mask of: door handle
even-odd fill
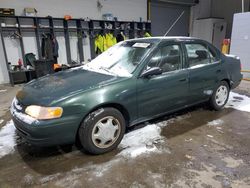
[[[179,79],[180,82],[184,82],[187,81],[187,78],[182,78],[184,79]]]
[[[221,72],[220,68],[219,70],[216,70],[216,73],[221,73]]]

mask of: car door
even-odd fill
[[[148,119],[152,117],[180,107],[186,103],[186,98],[188,91],[188,70],[183,68],[183,58],[182,49],[180,44],[163,44],[156,50],[148,61],[145,67],[144,66],[144,71],[154,67],[159,67],[163,70],[162,74],[149,77],[139,77],[137,80],[137,96],[138,112],[139,120],[143,120]]]
[[[186,59],[187,65],[189,72],[189,102],[192,103],[199,102],[199,101],[208,99],[211,96],[214,89],[218,83],[219,79],[218,78],[222,71],[222,67],[220,59],[215,49],[213,49],[210,45],[209,47],[206,43],[198,42],[193,42],[189,43],[184,44],[186,52]]]

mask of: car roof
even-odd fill
[[[140,42],[144,42],[155,43],[161,41],[204,41],[198,38],[193,37],[177,36],[166,37],[160,36],[156,36],[158,37],[153,37],[139,38],[127,40],[128,41]]]

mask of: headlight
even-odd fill
[[[34,105],[30,105],[32,106],[28,106],[25,110],[25,113],[36,119],[41,120],[49,119],[60,118],[62,116],[63,110],[61,107],[43,107]]]

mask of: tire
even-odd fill
[[[222,110],[226,103],[227,103],[230,91],[230,89],[228,83],[225,81],[221,81],[219,85],[218,86],[214,91],[212,96],[211,97],[209,101],[211,108],[217,111]]]
[[[80,126],[78,133],[79,139],[84,151],[85,151],[91,154],[102,154],[110,151],[116,148],[121,141],[123,137],[125,132],[126,126],[125,120],[121,112],[114,108],[101,108],[89,114],[84,120]]]

